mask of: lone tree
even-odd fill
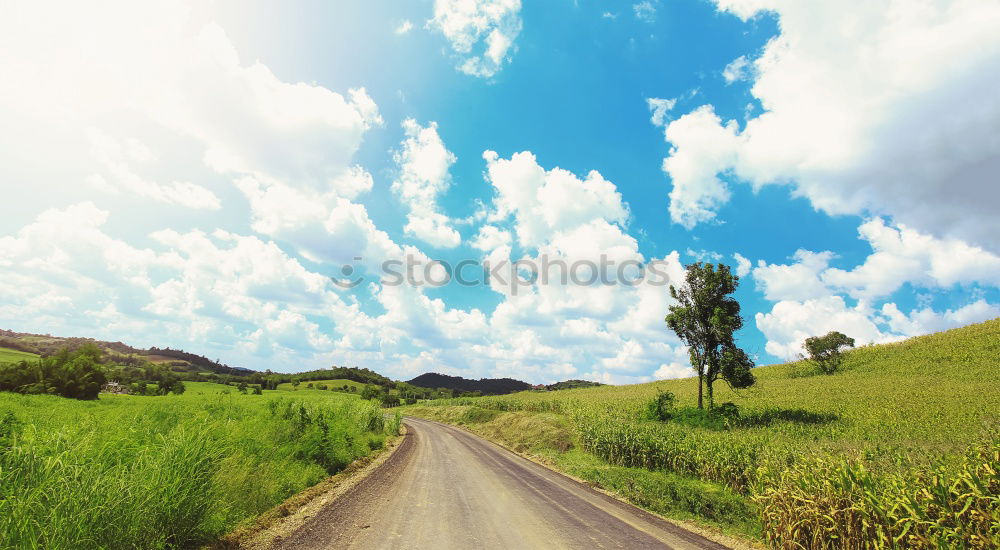
[[[804,346],[809,355],[809,359],[815,363],[821,372],[832,375],[838,369],[843,358],[842,352],[843,348],[854,347],[855,340],[838,331],[832,331],[823,336],[808,337],[805,341]]]
[[[703,408],[703,387],[707,387],[709,409],[713,408],[713,383],[721,378],[734,388],[745,388],[754,384],[755,378],[751,371],[755,365],[748,355],[735,344],[733,334],[743,325],[739,304],[731,295],[736,289],[739,278],[732,274],[728,265],[697,262],[686,267],[685,284],[679,288],[670,285],[670,294],[679,304],[669,307],[670,311],[665,320],[668,326],[688,345],[691,364],[697,369],[699,378],[698,407]]]

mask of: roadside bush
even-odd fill
[[[396,411],[390,420],[385,427],[387,434],[392,435],[398,435],[402,424],[402,413]]]

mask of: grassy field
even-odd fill
[[[194,547],[210,541],[345,467],[353,460],[383,446],[387,434],[398,429],[398,422],[384,418],[382,408],[352,396],[327,391],[267,392],[263,395],[244,395],[225,385],[191,382],[185,394],[154,397],[103,395],[96,401],[80,401],[49,396],[0,393],[0,548],[141,548]]]
[[[299,386],[295,387],[290,383],[283,383],[278,385],[278,390],[291,391],[299,391],[308,389],[307,385],[311,383],[314,388],[320,384],[324,384],[330,389],[340,389],[345,385],[356,388],[356,392],[360,393],[365,386],[365,384],[354,381],[343,379],[333,379],[331,380],[324,380],[302,381]]]
[[[450,400],[409,410],[411,414],[464,424],[497,440],[546,455],[559,467],[604,485],[654,509],[682,517],[689,514],[783,547],[1000,547],[1000,319],[890,345],[865,347],[850,352],[837,375],[811,375],[809,364],[797,363],[757,368],[758,385],[736,393],[720,383],[716,390],[717,402],[732,401],[741,411],[727,426],[701,426],[679,421],[656,422],[642,419],[645,406],[662,389],[677,394],[680,406],[693,406],[697,392],[696,378],[629,386],[608,386],[556,392],[529,392],[507,396]],[[699,501],[686,502],[696,484],[684,490],[684,482],[710,484],[720,503],[730,506],[735,495],[753,518],[753,523],[728,523]],[[680,491],[673,504],[662,499],[664,483]],[[534,450],[526,433],[543,434]],[[627,479],[622,468],[646,473]]]
[[[18,362],[24,360],[30,360],[37,359],[38,355],[17,350],[0,347],[0,363],[13,362]]]

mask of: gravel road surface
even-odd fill
[[[355,487],[319,511],[292,534],[276,543],[276,549],[373,549],[409,548],[472,549],[549,549],[644,548],[723,549],[727,548],[532,462],[461,429],[425,420],[406,418],[407,433],[400,447],[384,464]]]

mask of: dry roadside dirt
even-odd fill
[[[543,549],[570,548],[629,548],[722,549],[726,547],[559,474],[460,429],[430,421],[409,418],[405,421],[407,432],[398,450],[369,476],[320,510],[293,532],[273,543],[272,548],[295,550],[314,549],[466,548]]]

